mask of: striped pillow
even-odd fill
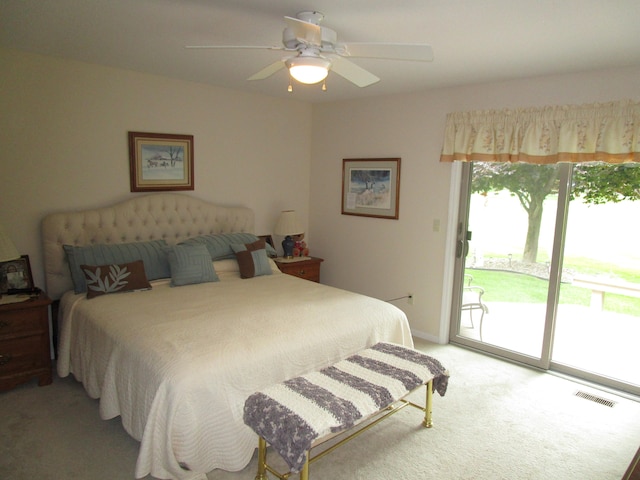
[[[181,245],[204,245],[210,253],[210,259],[217,260],[228,258],[234,258],[234,252],[231,247],[231,244],[254,242],[259,238],[254,235],[247,233],[226,233],[228,234],[207,235],[203,235],[191,238],[179,243]]]
[[[232,244],[245,244],[254,242],[260,239],[256,235],[249,233],[237,232],[235,233],[227,233],[212,235],[204,235],[190,238],[179,243],[181,245],[192,245],[201,244],[205,245],[210,254],[212,260],[218,260],[231,258],[235,258],[233,249],[231,247]],[[268,252],[274,256],[277,255],[275,249],[270,245],[264,245]]]
[[[171,272],[171,287],[210,282],[215,282],[220,281],[214,269],[212,261],[208,250],[204,245],[175,245],[166,249]]]
[[[69,265],[75,293],[83,293],[87,291],[87,286],[81,265],[97,266],[129,263],[138,260],[143,260],[145,273],[148,280],[153,280],[161,278],[169,278],[171,273],[164,248],[168,246],[164,240],[152,240],[154,241],[114,244],[102,244],[82,246],[63,245]]]

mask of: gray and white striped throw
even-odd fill
[[[252,395],[246,400],[244,408],[244,422],[269,443],[285,460],[293,472],[300,472],[305,462],[305,454],[316,439],[351,428],[361,420],[382,410],[418,387],[433,379],[434,390],[444,397],[447,388],[449,375],[438,360],[410,348],[388,343],[379,343],[327,368],[270,386]]]

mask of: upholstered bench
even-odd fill
[[[432,427],[432,397],[434,390],[444,397],[448,382],[448,373],[436,359],[410,348],[388,343],[379,343],[329,367],[270,386],[250,396],[244,404],[244,422],[259,435],[258,470],[255,480],[267,480],[267,471],[285,480],[293,473],[300,472],[300,480],[308,480],[310,462],[315,461],[357,435],[406,406],[412,406],[424,411],[424,427]],[[280,454],[290,468],[289,472],[283,474],[277,471],[267,463],[267,447],[268,443]],[[352,433],[330,448],[311,458],[310,449],[339,434],[346,434],[352,429]],[[405,399],[407,395],[423,385],[427,385],[425,407],[418,405]],[[355,429],[361,422],[374,419],[363,428]]]

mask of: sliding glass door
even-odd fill
[[[564,260],[552,355],[552,368],[581,376],[628,390],[628,384],[640,389],[640,350],[637,343],[640,336],[640,250],[638,240],[640,236],[640,201],[611,201],[609,188],[620,182],[626,183],[627,188],[640,190],[639,166],[631,165],[617,167],[592,165],[580,168],[574,175],[574,182],[582,190],[586,189],[597,198],[599,203],[587,203],[582,195],[570,201],[563,256]],[[597,183],[588,183],[581,179],[584,174]]]
[[[640,394],[640,354],[633,344],[640,330],[640,250],[635,247],[639,233],[640,201],[622,200],[622,184],[632,189],[628,197],[640,196],[639,169],[635,166],[573,166],[569,164],[548,165],[468,163],[463,166],[463,176],[456,265],[456,281],[451,329],[451,341],[471,346],[545,369],[552,368]]]

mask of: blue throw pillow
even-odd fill
[[[235,244],[243,244],[252,243],[259,240],[257,236],[250,233],[236,232],[238,233],[229,233],[213,235],[203,235],[191,238],[179,243],[181,245],[190,245],[201,244],[205,245],[210,254],[212,260],[218,260],[230,258],[234,258],[234,252],[230,245]],[[276,251],[268,244],[269,252],[276,256]]]
[[[212,261],[208,249],[203,245],[175,245],[166,249],[171,272],[171,286],[179,286],[209,282],[217,282],[219,279],[213,267]]]
[[[171,276],[168,260],[164,249],[169,245],[163,240],[152,240],[154,241],[114,244],[102,244],[83,246],[62,245],[68,260],[75,293],[83,293],[87,291],[85,276],[80,265],[94,266],[129,263],[139,260],[143,260],[145,273],[148,280],[153,280],[161,278],[167,278]]]

